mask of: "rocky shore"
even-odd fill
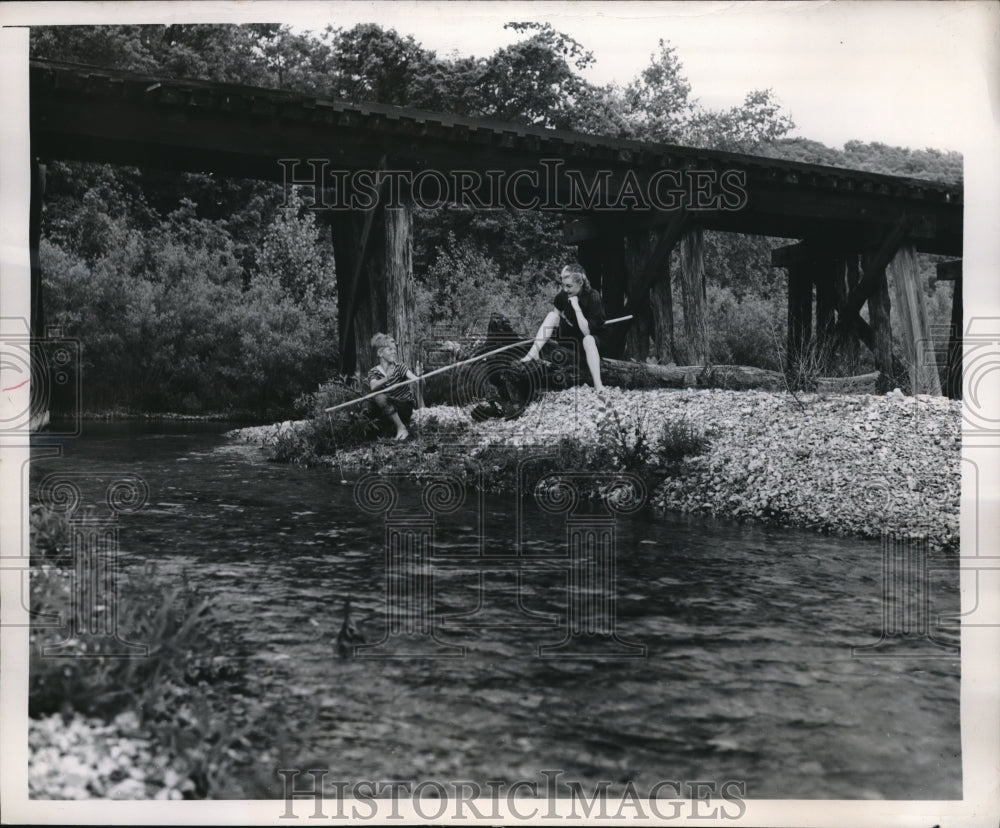
[[[897,391],[886,395],[796,395],[773,392],[705,390],[626,391],[609,387],[602,397],[585,387],[544,395],[515,420],[474,423],[464,410],[442,406],[416,412],[414,435],[405,445],[382,440],[323,459],[334,467],[378,470],[418,468],[436,441],[465,446],[466,457],[484,456],[497,447],[514,447],[524,452],[550,447],[567,436],[595,449],[608,439],[609,420],[623,443],[643,438],[655,449],[667,423],[681,423],[707,437],[707,450],[673,465],[658,481],[650,500],[659,508],[778,523],[833,533],[878,538],[884,531],[927,538],[935,549],[957,549],[959,528],[961,403],[940,397],[907,397]],[[308,426],[308,421],[245,429],[233,433],[266,448]]]

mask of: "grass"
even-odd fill
[[[113,605],[117,607],[119,636],[126,642],[147,646],[147,654],[126,656],[107,639],[84,632],[69,638],[74,628],[68,625],[76,579],[92,573],[74,571],[67,549],[68,528],[65,516],[37,505],[31,509],[32,571],[30,585],[30,606],[34,619],[30,630],[29,715],[37,720],[60,712],[68,723],[85,717],[113,723],[125,713],[133,713],[145,738],[150,738],[175,775],[187,782],[182,788],[186,799],[245,795],[234,783],[242,766],[252,766],[263,745],[272,746],[281,740],[275,729],[282,719],[253,698],[251,677],[246,672],[247,647],[236,630],[222,621],[211,599],[183,579],[179,584],[166,578],[153,567],[132,569],[116,578],[113,597],[103,596],[92,612],[110,613]],[[238,715],[231,707],[234,695],[248,700]],[[47,647],[59,646],[58,656],[44,654]]]

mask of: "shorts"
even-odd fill
[[[372,407],[377,414],[380,414],[388,418],[394,413],[398,414],[401,420],[405,425],[409,425],[415,406],[414,402],[392,397],[385,397],[385,402],[381,403],[376,399],[372,399]]]
[[[584,337],[579,333],[578,329],[569,328],[561,324],[556,333],[556,338],[559,344],[567,348],[572,348],[579,351],[582,356],[583,353],[583,341]],[[592,333],[594,340],[599,352],[601,348],[601,333]]]

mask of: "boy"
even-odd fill
[[[396,431],[395,438],[401,441],[407,439],[409,435],[408,426],[415,406],[423,407],[422,395],[418,382],[392,389],[385,393],[378,394],[374,399],[374,406],[382,419],[386,420],[394,426]],[[367,377],[371,390],[375,391],[395,385],[408,379],[416,380],[417,376],[404,365],[399,363],[396,344],[392,337],[383,333],[376,333],[370,341],[379,358],[379,362],[369,370]],[[413,389],[417,385],[415,398]]]

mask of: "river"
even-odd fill
[[[223,436],[223,424],[87,423],[82,437],[63,441],[61,456],[45,456],[41,440],[32,467],[33,485],[52,472],[82,474],[85,500],[102,503],[106,487],[124,474],[139,475],[150,488],[146,507],[120,517],[119,542],[124,567],[154,563],[164,578],[187,579],[213,597],[220,616],[251,642],[251,672],[260,677],[260,690],[285,705],[297,745],[308,744],[311,767],[326,767],[339,779],[537,780],[553,769],[591,789],[599,779],[647,790],[659,780],[739,781],[749,798],[960,799],[959,659],[934,643],[871,657],[852,655],[852,648],[877,642],[883,627],[882,552],[878,542],[645,511],[614,518],[614,601],[607,605],[618,640],[573,653],[542,649],[566,638],[570,607],[588,606],[594,588],[566,576],[567,521],[526,501],[520,514],[514,497],[467,495],[460,509],[433,517],[433,556],[423,559],[412,583],[428,584],[434,638],[418,636],[410,657],[386,658],[389,647],[372,646],[354,658],[337,658],[334,643],[347,595],[368,644],[379,643],[395,618],[410,629],[420,628],[419,607],[392,617],[386,569],[386,515],[357,505],[357,474],[268,463],[255,448]],[[931,618],[958,611],[957,570],[946,565],[927,574]],[[398,483],[399,508],[420,505],[421,487]],[[957,644],[955,631],[935,629],[938,643]]]

